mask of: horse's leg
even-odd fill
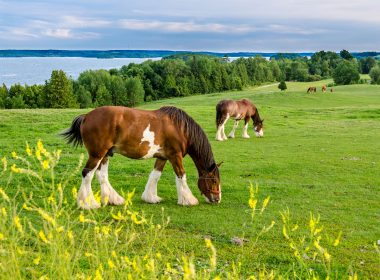
[[[157,183],[161,176],[162,172],[167,160],[157,159],[153,170],[150,174],[149,178],[144,191],[142,195],[142,200],[149,203],[158,203],[162,200],[161,199],[157,194]]]
[[[182,160],[182,154],[178,154],[173,157],[174,158],[169,159],[171,163],[176,174],[176,183],[178,198],[178,204],[185,206],[196,205],[198,204],[198,200],[192,193],[187,183],[186,176],[183,165]]]
[[[82,171],[82,181],[81,186],[78,193],[77,200],[78,205],[80,208],[87,209],[99,208],[101,206],[100,205],[96,200],[93,194],[91,187],[91,182],[96,171],[98,167],[101,162],[102,158],[98,158],[90,156],[89,157],[89,158],[84,169]]]
[[[109,162],[108,157],[104,157],[101,162],[100,167],[96,170],[96,174],[100,184],[101,188],[101,202],[105,205],[109,204],[112,205],[121,205],[125,203],[125,202],[124,198],[119,195],[112,187],[108,179],[108,168]]]
[[[230,116],[229,117],[229,113],[228,115],[227,113],[225,117],[222,117],[221,121],[217,129],[216,138],[216,140],[221,141],[225,140],[227,139],[227,135],[226,137],[224,129],[225,124],[228,120]]]
[[[235,120],[232,131],[229,133],[228,137],[233,138],[235,137],[235,130],[237,129],[239,121],[237,120]]]
[[[227,114],[226,118],[222,124],[222,128],[221,132],[222,130],[222,135],[221,135],[223,139],[223,140],[227,140],[227,137],[225,133],[225,125],[228,120],[230,116],[231,115]]]
[[[242,137],[245,138],[250,138],[250,135],[249,137],[247,130],[248,132],[249,118],[245,118],[245,124],[243,129],[243,133]]]

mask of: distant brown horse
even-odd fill
[[[324,85],[322,87],[322,92],[326,92],[327,91],[327,87],[328,86]]]
[[[108,158],[116,152],[133,159],[139,159],[156,158],[154,168],[150,175],[142,196],[143,200],[149,203],[158,203],[161,199],[157,194],[157,183],[167,160],[169,160],[175,172],[178,197],[178,205],[197,205],[198,201],[188,186],[182,158],[188,153],[196,165],[198,172],[198,186],[207,202],[220,202],[221,198],[219,167],[215,162],[210,144],[203,130],[188,114],[178,108],[166,106],[154,111],[141,110],[116,106],[106,106],[97,108],[85,115],[80,115],[74,119],[70,128],[61,134],[75,146],[83,143],[88,152],[89,158],[82,172],[82,182],[77,198],[79,207],[86,209],[101,207],[95,199],[91,187],[91,182],[96,172],[101,188],[101,199],[103,204],[109,204],[120,205],[124,203],[124,199],[113,189],[108,179]]]
[[[311,93],[314,92],[315,94],[316,90],[316,87],[309,87],[307,91],[307,93]]]
[[[256,107],[252,102],[247,99],[237,100],[239,101],[229,100],[223,100],[218,103],[216,107],[216,125],[217,127],[216,140],[221,141],[228,139],[224,131],[224,127],[229,118],[233,118],[235,120],[233,128],[229,135],[230,138],[234,138],[236,129],[240,120],[244,119],[245,125],[243,129],[243,138],[250,138],[247,132],[249,119],[252,119],[254,124],[254,131],[257,137],[262,137],[264,133],[263,132],[263,120],[260,118],[259,113]]]

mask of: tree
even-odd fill
[[[0,88],[0,109],[4,109],[5,107],[6,99],[8,95],[8,90],[5,84],[3,84]]]
[[[344,85],[356,83],[359,81],[360,77],[358,69],[357,64],[355,61],[343,60],[344,61],[340,62],[336,68],[333,73],[333,78],[335,83],[339,85]]]
[[[376,60],[372,57],[368,57],[360,60],[361,73],[366,74],[368,74],[372,68],[376,65]]]
[[[346,50],[342,50],[341,52],[340,50],[340,55],[342,58],[346,60],[350,60],[354,58],[350,52]]]
[[[371,78],[371,83],[374,84],[380,84],[380,67],[378,66],[373,67],[370,71],[369,74],[369,75]]]
[[[142,84],[139,78],[137,77],[135,78],[128,78],[125,83],[128,99],[128,105],[132,107],[142,103],[144,100],[144,89]]]
[[[284,80],[283,80],[279,83],[278,88],[282,91],[283,91],[287,89],[287,86]]]
[[[68,79],[64,71],[60,70],[54,70],[52,72],[50,80],[46,82],[45,89],[45,97],[46,107],[51,108],[71,108],[78,107],[75,97],[73,93],[73,88],[71,80]]]

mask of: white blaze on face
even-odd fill
[[[149,144],[149,149],[146,155],[142,157],[144,159],[151,158],[153,157],[155,153],[159,152],[161,149],[161,147],[160,146],[155,144],[154,142],[155,138],[155,133],[152,131],[150,131],[150,124],[149,124],[143,133],[143,137],[140,144],[141,144],[144,142],[148,142]]]

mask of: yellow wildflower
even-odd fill
[[[14,150],[11,154],[14,159],[18,159],[18,158],[17,154]]]
[[[295,224],[291,231],[296,231],[299,227],[297,223],[296,226]]]
[[[157,254],[156,252],[156,256],[159,260],[160,259],[162,255],[160,255],[162,254],[158,252]]]
[[[83,254],[87,257],[91,257],[94,255],[92,253],[86,252]]]
[[[261,212],[262,214],[263,212],[267,206],[269,202],[270,198],[270,196],[269,196],[265,198],[262,205]]]
[[[5,238],[3,233],[0,233],[0,241],[4,240]]]
[[[206,238],[205,241],[206,247],[209,248],[212,246],[212,243],[210,239]]]
[[[20,173],[21,171],[19,168],[18,169],[14,163],[11,167],[11,171],[15,173]]]
[[[35,265],[39,265],[40,261],[40,256],[39,256],[33,260],[33,262]]]
[[[349,275],[349,278],[347,279],[352,280],[357,280],[358,278],[357,274],[355,271],[354,275]]]
[[[37,211],[41,216],[42,218],[51,224],[55,227],[56,226],[56,222],[55,219],[50,216],[50,215],[40,208],[38,208]]]
[[[249,200],[249,207],[252,209],[256,209],[257,201],[257,199],[251,198]]]
[[[34,210],[30,207],[25,203],[24,203],[22,207],[24,209],[28,211],[32,211]]]
[[[331,258],[331,256],[327,251],[326,249],[323,254],[324,257],[327,262],[330,262]]]
[[[48,160],[44,160],[41,164],[43,169],[46,170],[50,168],[49,161]]]
[[[7,212],[5,208],[6,207],[2,207],[1,209],[1,213],[4,217],[7,216]]]
[[[32,151],[28,143],[26,143],[26,152],[28,156],[32,156]]]
[[[77,197],[77,188],[75,187],[73,187],[71,192],[72,192],[73,197],[76,199]]]
[[[111,253],[112,257],[117,258],[117,254],[116,251],[113,250]]]
[[[106,236],[108,236],[111,230],[112,229],[108,226],[102,226],[101,228],[101,232]]]
[[[74,237],[73,233],[70,229],[67,233],[67,237],[72,241],[73,241]]]
[[[20,233],[23,233],[23,228],[21,223],[20,222],[20,218],[18,216],[14,216],[13,221],[17,229]]]
[[[42,160],[41,155],[41,151],[40,150],[36,150],[35,153],[36,157],[40,162]]]
[[[61,226],[57,228],[57,232],[60,233],[64,231],[64,228],[65,227]]]
[[[2,188],[0,188],[0,195],[2,196],[5,201],[10,202],[9,196],[8,196]]]
[[[7,169],[7,161],[6,157],[3,157],[1,161],[2,161],[3,167],[3,168],[4,173]]]
[[[38,234],[39,238],[45,243],[49,243],[49,242],[44,232],[41,230]]]
[[[342,231],[340,231],[338,235],[333,244],[334,247],[335,245],[335,247],[339,245],[341,236],[342,235]]]
[[[111,217],[112,215],[113,219],[120,221],[120,220],[124,220],[127,219],[123,216],[122,216],[120,211],[118,211],[117,215],[114,215],[112,212]]]
[[[108,259],[108,265],[110,269],[114,269],[116,267],[112,260],[110,259]]]

